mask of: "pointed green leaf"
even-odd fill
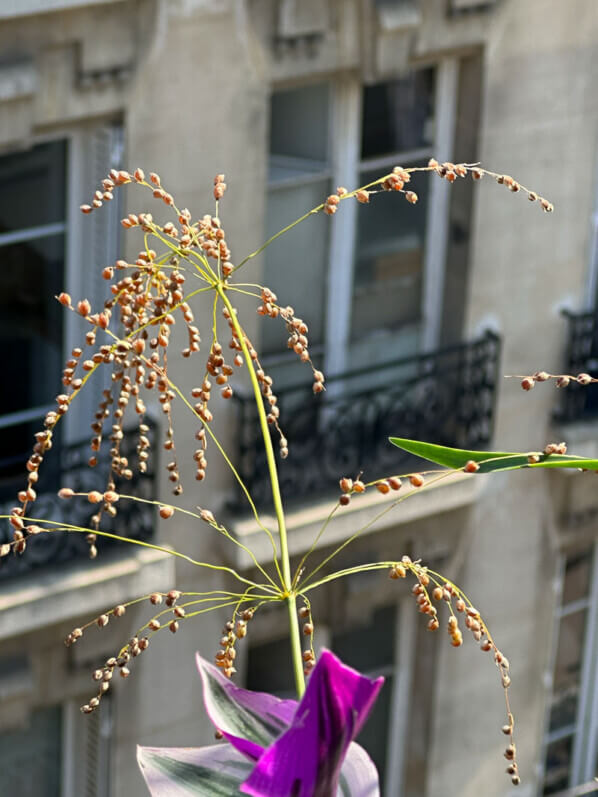
[[[137,754],[138,763],[152,797],[241,797],[239,786],[250,774],[253,764],[227,744],[223,744],[200,748],[166,748],[138,747]]]
[[[593,470],[598,470],[598,460],[573,455],[545,454],[538,452],[529,452],[523,453],[476,451],[459,449],[418,441],[394,437],[389,439],[392,444],[405,451],[442,466],[455,470],[462,469],[469,460],[480,464],[477,473],[485,473],[497,471],[517,469],[525,467],[538,468],[571,468]],[[529,454],[537,454],[541,459],[535,463],[529,463]]]

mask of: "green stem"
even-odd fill
[[[300,699],[305,690],[300,634],[296,606],[296,597],[293,590],[285,519],[280,490],[275,456],[260,387],[243,331],[237,319],[235,311],[226,295],[223,287],[220,283],[216,288],[224,304],[229,311],[232,323],[243,351],[245,361],[252,385],[264,443],[270,478],[275,513],[277,520],[280,542],[280,551],[283,587],[289,616],[289,629],[291,641],[292,661],[296,690]]]

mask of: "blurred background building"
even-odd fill
[[[84,328],[52,298],[62,290],[99,304],[106,289],[99,272],[123,250],[134,259],[141,243],[133,233],[120,240],[123,212],[161,211],[138,188],[120,189],[118,199],[87,218],[78,211],[112,167],[155,169],[177,201],[198,216],[213,212],[212,177],[224,171],[229,187],[220,209],[235,263],[339,186],[359,186],[396,166],[425,165],[430,157],[505,170],[555,203],[552,217],[492,181],[447,183],[427,174],[412,182],[420,200],[414,208],[395,195],[381,195],[365,207],[346,201],[334,218],[311,217],[245,267],[246,281],[266,283],[309,324],[312,354],[329,376],[325,397],[311,398],[308,372],[286,355],[283,325],[259,320],[248,300],[246,326],[276,384],[291,456],[281,467],[293,556],[304,554],[337,494],[337,478],[364,469],[368,479],[413,467],[385,442],[389,434],[474,448],[541,450],[547,442],[565,440],[573,452],[598,456],[598,391],[540,385],[529,395],[502,374],[594,371],[598,368],[596,297],[598,274],[598,3],[588,0],[0,0],[0,342],[4,372],[0,400],[0,500],[7,509],[21,486],[29,445],[60,387],[60,371]],[[96,562],[87,561],[85,541],[55,535],[0,567],[0,793],[36,797],[134,797],[147,793],[135,763],[135,744],[194,745],[211,741],[192,654],[215,652],[225,615],[210,615],[167,639],[156,638],[126,683],[119,683],[97,713],[84,718],[77,708],[94,693],[90,673],[149,618],[144,606],[67,650],[60,641],[71,629],[117,603],[157,589],[208,589],[225,583],[151,550],[102,546]],[[511,663],[522,796],[555,794],[592,780],[598,768],[598,501],[594,474],[520,472],[457,478],[410,500],[377,522],[337,559],[337,567],[412,554],[456,580],[470,595]],[[496,667],[470,640],[457,652],[443,635],[428,634],[407,586],[366,574],[330,585],[315,598],[316,639],[365,672],[385,674],[387,685],[362,738],[381,771],[385,795],[491,797],[512,792],[502,764],[504,700]],[[55,498],[59,485],[102,489],[101,479],[86,470],[90,418],[104,384],[99,377],[72,407],[43,473],[36,513],[86,524],[89,508]],[[291,689],[284,611],[258,613],[241,647],[239,680],[254,688],[286,693]],[[218,558],[250,572],[251,563],[204,526],[159,518],[128,504],[115,526],[138,539],[163,541],[201,560]],[[266,563],[269,550],[225,467],[211,451],[207,484],[196,491],[190,450],[183,470],[184,506],[208,505]],[[216,426],[267,519],[271,510],[251,405],[240,384],[235,403],[223,403]],[[313,563],[384,505],[385,496],[366,496],[352,503],[322,539]],[[169,497],[169,483],[159,455],[146,476],[135,481],[142,495]],[[185,360],[172,358],[170,375],[187,393],[198,379]],[[176,433],[183,446],[196,427],[181,407]]]

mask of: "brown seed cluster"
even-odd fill
[[[97,708],[103,695],[109,690],[113,677],[117,671],[122,678],[127,678],[130,674],[130,662],[148,648],[151,635],[166,625],[173,634],[179,629],[179,620],[185,617],[185,608],[176,604],[182,593],[174,588],[167,593],[153,593],[147,597],[152,606],[159,606],[163,601],[168,608],[154,617],[127,642],[120,650],[116,656],[109,657],[101,667],[92,673],[93,680],[98,683],[99,689],[96,695],[81,707],[81,711],[86,714],[90,713]],[[108,625],[111,617],[121,618],[126,612],[126,605],[120,604],[109,611],[99,616],[84,626],[76,628],[65,638],[65,645],[70,646],[83,636],[85,630],[94,625],[101,629]],[[167,614],[171,616],[161,623],[158,617],[163,617]],[[143,633],[146,629],[150,631],[149,635]]]
[[[313,643],[314,625],[310,607],[307,604],[299,608],[298,614],[303,622],[302,631],[309,641],[309,647],[303,652],[302,656],[304,664],[304,673],[307,677],[315,667],[316,659]]]
[[[389,576],[392,580],[405,578],[410,573],[417,579],[411,590],[420,612],[428,616],[427,628],[431,631],[439,630],[440,624],[436,604],[444,604],[449,612],[447,628],[452,647],[460,647],[463,643],[463,631],[460,627],[459,616],[463,617],[463,626],[468,630],[484,652],[493,652],[495,663],[499,671],[506,702],[508,723],[502,729],[503,733],[511,738],[505,754],[510,763],[507,772],[511,775],[514,786],[519,783],[513,736],[514,721],[509,706],[508,690],[511,683],[508,660],[496,646],[479,612],[468,600],[458,587],[422,565],[419,561],[414,561],[408,556],[403,556],[400,562],[393,564],[389,571]]]
[[[131,264],[123,259],[103,268],[102,276],[111,283],[111,296],[97,313],[87,298],[74,304],[70,296],[63,292],[57,297],[60,303],[89,323],[84,344],[92,350],[84,356],[84,347],[74,348],[63,371],[62,380],[67,391],[57,396],[57,409],[46,416],[44,431],[37,434],[33,452],[28,463],[29,476],[26,488],[19,493],[20,507],[15,508],[14,517],[24,517],[28,504],[36,499],[35,485],[44,455],[51,448],[53,428],[67,411],[74,397],[98,367],[108,365],[112,371],[112,387],[105,391],[92,423],[90,466],[96,466],[104,437],[110,442],[111,471],[106,491],[116,491],[115,478],[131,479],[135,469],[145,473],[150,450],[149,427],[144,422],[146,406],[141,390],[157,392],[160,406],[166,418],[164,447],[171,455],[167,467],[174,494],[183,493],[175,451],[172,408],[176,395],[168,379],[167,355],[172,329],[179,313],[187,329],[189,345],[181,351],[184,358],[200,350],[200,334],[184,294],[186,276],[179,264],[181,258],[196,257],[198,270],[210,281],[208,260],[215,260],[225,279],[233,270],[225,235],[218,218],[207,215],[193,223],[188,209],[178,210],[171,195],[162,186],[160,176],[152,171],[147,181],[143,170],[137,169],[132,173],[112,169],[90,203],[81,208],[86,215],[113,198],[115,189],[128,183],[135,183],[151,191],[153,197],[174,210],[177,223],[170,221],[161,225],[148,213],[131,213],[121,221],[125,229],[137,228],[160,243],[168,244],[166,253],[159,255],[147,245]],[[132,406],[137,416],[139,431],[136,463],[131,462],[119,452],[124,433],[124,413]],[[232,388],[227,383],[232,367],[217,364],[220,354],[216,341],[208,356],[207,373],[216,371],[223,398],[232,397]],[[205,476],[205,436],[204,432],[201,448],[195,452],[198,480]],[[223,174],[214,179],[214,196],[221,199],[226,187]],[[112,335],[113,341],[96,347],[96,336],[101,330]],[[103,505],[94,519],[96,527],[103,512],[116,513],[114,505]],[[212,419],[206,401],[199,414],[204,424]],[[96,555],[95,539],[90,535],[90,555]],[[18,538],[14,549],[25,549]],[[208,380],[203,391],[209,394]],[[119,331],[110,333],[111,326]]]
[[[593,377],[589,374],[584,372],[574,375],[561,374],[561,375],[550,374],[544,371],[538,371],[532,375],[520,377],[521,381],[521,388],[526,391],[532,390],[536,383],[551,380],[555,380],[556,387],[561,388],[567,388],[572,382],[584,386],[598,382],[598,378]]]
[[[494,178],[498,184],[504,185],[513,193],[517,193],[521,191],[527,195],[529,200],[533,202],[537,201],[545,212],[551,212],[555,209],[550,202],[533,191],[528,189],[509,175],[499,174],[483,169],[476,165],[462,163],[458,164],[447,162],[440,164],[436,159],[432,158],[428,164],[428,168],[433,169],[437,175],[451,183],[456,181],[458,177],[465,178],[469,172],[474,180],[479,181],[484,175],[488,175]]]
[[[278,398],[274,393],[272,388],[273,382],[272,377],[265,372],[259,360],[258,354],[248,336],[242,331],[244,343],[252,363],[255,369],[255,373],[263,396],[267,404],[267,422],[277,430],[279,437],[280,454],[283,459],[288,456],[288,442],[281,429],[279,424],[280,410],[278,406]],[[243,363],[243,346],[228,308],[224,307],[222,312],[229,325],[231,336],[229,347],[237,352],[233,362],[239,368]],[[277,296],[264,287],[262,294],[263,304],[275,302]],[[232,309],[236,319],[236,308]]]
[[[310,362],[314,376],[313,393],[321,393],[324,389],[325,378],[321,371],[315,369],[311,361],[309,350],[308,331],[308,326],[302,319],[295,316],[293,307],[289,306],[283,308],[276,304],[277,298],[276,294],[266,287],[261,287],[261,294],[262,304],[258,306],[257,311],[259,315],[268,316],[272,318],[283,317],[288,334],[287,347],[296,353],[302,362]],[[346,193],[346,188],[338,190]]]
[[[215,655],[215,665],[222,669],[223,673],[227,678],[231,678],[236,671],[234,664],[236,657],[235,643],[247,635],[247,624],[252,620],[255,613],[255,608],[248,608],[239,612],[237,617],[237,611],[233,616],[232,620],[228,621],[223,628],[220,643],[220,648]]]
[[[364,493],[368,487],[375,487],[379,493],[384,495],[388,494],[392,491],[398,492],[401,488],[403,483],[401,477],[397,476],[391,476],[368,484],[365,484],[359,477],[354,480],[348,477],[344,477],[339,480],[339,484],[341,491],[339,502],[341,506],[346,506],[350,503],[352,494],[357,494]],[[424,476],[419,473],[413,473],[406,477],[411,485],[416,488],[422,487],[425,482]]]

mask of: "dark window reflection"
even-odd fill
[[[19,795],[19,797],[59,797],[61,793],[60,782],[61,760],[61,712],[59,706],[35,711],[31,714],[28,726],[4,732],[0,736],[0,795]]]
[[[0,342],[5,372],[11,374],[11,381],[0,389],[0,417],[50,403],[61,388],[60,382],[64,312],[54,297],[63,289],[65,239],[62,231],[41,236],[30,228],[42,225],[65,222],[65,143],[59,142],[41,145],[30,150],[0,158]],[[24,462],[31,447],[33,433],[41,428],[38,420],[0,427],[0,497],[9,480],[23,469]]]
[[[362,159],[381,156],[432,145],[434,132],[434,69],[416,70],[404,78],[365,87],[363,101],[362,142]]]

